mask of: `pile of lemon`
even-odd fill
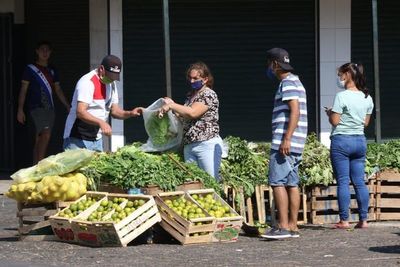
[[[76,172],[78,173],[70,173],[60,176],[56,175],[52,176],[46,176],[41,180],[37,182],[29,182],[16,184],[12,184],[6,194],[7,197],[14,199],[20,202],[29,203],[50,203],[56,201],[72,201],[77,199],[86,193],[87,183],[87,178],[83,174]]]
[[[204,209],[212,216],[218,218],[229,217],[233,217],[237,216],[233,211],[232,213],[231,208],[228,204],[223,204],[222,202],[215,199],[214,198],[213,194],[207,194],[203,195],[199,194],[194,194],[190,196],[198,202],[200,206]]]

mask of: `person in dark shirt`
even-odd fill
[[[61,102],[69,112],[70,106],[61,89],[59,81],[58,72],[54,68],[49,65],[49,60],[52,52],[50,43],[46,41],[42,41],[37,44],[35,51],[36,55],[35,63],[26,65],[22,78],[20,93],[19,92],[17,118],[18,122],[22,124],[26,124],[27,115],[24,110],[25,104],[35,128],[35,140],[33,152],[33,164],[35,164],[46,156],[46,152],[51,135],[51,131],[54,123],[55,115],[53,96],[54,91]]]

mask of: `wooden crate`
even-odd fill
[[[35,232],[46,231],[47,228],[50,228],[51,224],[50,225],[49,217],[55,214],[68,205],[72,202],[57,201],[52,203],[38,204],[28,204],[20,202],[17,203],[17,210],[18,226],[19,240],[31,241],[54,240],[57,238],[51,234],[35,234]]]
[[[200,181],[189,181],[191,182],[186,182],[176,187],[176,191],[185,191],[192,190],[203,189],[203,183]]]
[[[98,186],[97,191],[101,192],[116,193],[127,193],[127,190],[121,187],[105,182],[101,182],[99,185],[99,188]]]
[[[227,203],[212,189],[199,189],[197,190],[188,190],[187,193],[190,197],[195,194],[204,196],[208,194],[212,194],[214,200],[218,202],[222,203],[223,206],[227,205],[230,209],[230,213],[236,216],[228,217],[215,218],[216,222],[215,228],[212,237],[212,242],[233,242],[238,240],[239,233],[243,222],[243,217],[241,216]],[[198,204],[200,204],[192,198],[191,199]]]
[[[164,202],[167,199],[173,199],[177,197],[183,197],[187,200],[191,201],[191,199],[186,195],[184,191],[175,191],[177,192],[160,193],[154,198],[158,206],[162,220],[159,225],[170,234],[183,245],[192,244],[208,243],[212,242],[212,235],[214,231],[215,227],[215,218],[210,216],[206,217],[187,220],[179,215]],[[202,225],[196,225],[196,223],[202,223]],[[206,211],[203,212],[207,215]],[[201,208],[200,206],[197,207]]]
[[[100,205],[101,200],[105,199],[108,193],[104,192],[96,192],[88,191],[87,193],[77,200],[69,203],[66,207],[55,214],[49,217],[50,224],[53,231],[55,235],[59,240],[70,243],[78,243],[78,236],[74,231],[71,224],[73,219],[79,219],[83,218],[86,219],[93,211],[97,209]],[[71,204],[80,202],[79,201],[87,199],[89,197],[94,197],[99,198],[99,200],[74,218],[70,218],[60,217],[59,213],[64,211],[69,208]]]
[[[376,181],[376,204],[375,208],[376,218],[377,221],[386,220],[400,220],[400,173],[396,171],[392,170],[385,170],[377,174]]]
[[[159,193],[165,192],[157,185],[149,185],[145,187],[143,187],[141,188],[141,192],[146,195],[156,196]]]
[[[128,201],[132,201],[142,199],[146,203],[139,207],[132,213],[118,223],[110,222],[91,222],[83,220],[83,218],[73,219],[71,223],[72,228],[77,237],[77,242],[82,245],[95,246],[120,246],[125,247],[133,240],[155,224],[161,221],[161,217],[159,213],[153,197],[146,195],[108,194],[107,196],[108,200],[118,197],[128,199],[119,205],[124,208]],[[105,216],[111,217],[114,210],[109,213]]]
[[[309,200],[310,220],[311,224],[325,224],[336,223],[340,221],[339,214],[338,202],[337,197],[337,185],[330,185],[328,186],[315,186],[308,189]],[[368,221],[375,220],[374,205],[375,207],[375,188],[374,179],[369,179],[367,184],[369,191],[369,202]],[[350,213],[349,222],[357,222],[359,221],[357,209],[358,208],[354,189],[352,185],[348,185],[350,186],[351,199],[350,204]]]
[[[258,221],[263,224],[264,224],[268,221],[271,225],[275,225],[277,220],[277,213],[272,188],[268,185],[257,185],[255,188],[255,192],[253,196],[245,198],[242,189],[235,190],[228,186],[224,186],[224,191],[227,198],[228,203],[232,205],[237,211],[238,209],[240,215],[243,216],[245,222],[249,225],[254,225],[254,221]],[[307,196],[304,190],[301,188],[301,199],[298,224],[306,224],[308,220],[307,217]],[[234,199],[235,199],[238,194],[241,200],[239,203],[235,203]]]

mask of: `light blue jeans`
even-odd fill
[[[349,220],[350,195],[349,184],[351,180],[355,190],[359,213],[359,221],[366,221],[368,216],[369,196],[369,192],[364,179],[365,162],[367,145],[366,147],[366,138],[362,135],[333,135],[331,138],[331,150],[330,148],[332,166],[338,185],[338,196],[339,214],[340,220],[345,221]]]
[[[199,167],[219,181],[219,172],[222,156],[222,149],[223,143],[222,138],[218,136],[206,141],[202,141],[189,144],[184,146],[184,158],[186,162],[196,162]]]
[[[63,146],[64,150],[81,148],[85,148],[89,150],[97,151],[102,152],[103,150],[103,140],[101,139],[94,141],[90,141],[77,138],[73,137],[69,137],[64,139]]]

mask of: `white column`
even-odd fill
[[[114,0],[110,2],[110,48],[111,54],[118,56],[122,61],[123,65],[122,69],[121,78],[119,82],[117,82],[118,91],[119,99],[119,106],[123,109],[123,81],[124,73],[123,50],[123,46],[122,17],[122,0]],[[111,150],[115,151],[116,149],[125,145],[124,128],[124,121],[122,120],[112,119],[111,123],[113,133],[111,139]]]
[[[331,126],[325,113],[323,107],[325,106],[330,107],[332,106],[335,94],[341,90],[336,86],[337,68],[345,63],[350,62],[351,58],[351,1],[345,0],[320,0],[320,93],[321,105],[320,109],[321,113],[320,121],[321,125],[321,130],[320,134],[321,142],[328,147],[331,143],[329,138],[331,130]]]
[[[108,54],[108,24],[107,19],[108,13],[106,0],[90,0],[90,62],[91,69],[97,68],[101,62],[103,57]],[[122,59],[123,52],[122,49],[122,0],[114,0],[110,2],[110,53],[117,56]],[[119,147],[123,146],[125,141],[123,127],[123,121],[112,119],[111,124],[113,133],[111,137],[112,138],[104,137],[104,151],[114,151]],[[119,105],[123,108],[123,74],[124,66],[122,67],[121,79],[117,84],[119,99]]]

